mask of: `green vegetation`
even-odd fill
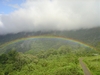
[[[33,49],[25,51],[24,53],[15,51],[14,49],[9,51],[6,52],[8,53],[1,54],[0,57],[0,75],[74,75],[72,74],[77,75],[84,75],[79,63],[79,60],[78,60],[80,56],[92,56],[93,53],[97,53],[95,51],[88,49],[90,48],[85,48],[84,46],[84,48],[80,46],[81,47],[77,48],[77,51],[75,48],[74,50],[72,46],[65,45],[63,45],[58,48],[59,49],[55,49],[43,50],[37,51]]]
[[[80,41],[81,41],[94,47],[97,48],[97,45],[100,49],[100,45],[99,41],[100,43],[100,27],[93,27],[95,28],[85,29],[74,30],[66,31],[68,30],[62,31],[55,31],[43,32],[39,31],[35,32],[23,32],[15,34],[9,34],[1,36],[0,34],[0,45],[1,45],[7,42],[21,38],[28,37],[29,36],[33,36],[48,35],[52,35],[65,37],[74,39]],[[97,44],[99,43],[99,45]]]
[[[70,48],[74,50],[73,51],[78,49],[78,50],[82,50],[83,47],[83,50],[85,46],[82,45],[78,43],[72,42],[71,41],[58,38],[47,38],[43,37],[45,38],[35,38],[21,41],[11,44],[8,44],[8,45],[1,48],[0,49],[0,53],[3,54],[1,53],[6,53],[10,51],[11,50],[15,50],[19,52],[24,52],[35,53],[32,51],[36,51],[34,52],[44,50],[55,49],[55,50],[62,46],[63,45],[72,47]],[[80,47],[82,49],[79,49]],[[90,47],[89,49],[91,49]]]
[[[99,54],[98,52],[88,47],[86,47],[76,43],[63,40],[59,39],[51,38],[52,39],[40,38],[42,39],[26,40],[22,41],[11,44],[2,48],[0,48],[0,75],[84,75],[81,67],[79,63],[79,57],[83,57],[86,64],[87,64],[93,75],[98,75],[100,74],[99,70],[100,66],[99,64],[100,60],[100,56],[94,56],[92,55]],[[99,46],[100,44],[98,43],[99,44],[95,47],[99,50],[100,47]]]
[[[86,63],[93,75],[100,75],[100,55],[96,55],[95,53],[95,56],[85,57],[84,58],[85,63]]]
[[[54,49],[43,51],[43,50],[38,52],[35,54],[29,54],[26,52],[25,54],[12,50],[9,52],[5,54],[2,54],[0,57],[0,75],[74,75],[72,74],[77,75],[83,75],[83,72],[80,66],[79,65],[78,56],[75,55],[75,53],[73,53],[70,47],[62,46],[57,50],[54,50]]]

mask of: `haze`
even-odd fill
[[[84,28],[90,28],[100,26],[100,21],[99,23],[100,17],[100,0],[26,0],[26,1],[17,6],[18,5],[10,5],[14,8],[18,8],[17,9],[7,14],[0,13],[0,35],[4,34],[13,33],[32,31],[43,31],[60,30],[70,30]]]

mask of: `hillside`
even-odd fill
[[[71,49],[73,49],[73,51],[79,49],[80,48],[84,48],[82,49],[87,48],[89,48],[91,51],[91,48],[87,47],[84,45],[80,43],[79,43],[69,40],[58,38],[53,38],[55,37],[49,38],[48,39],[45,35],[45,37],[39,38],[30,38],[23,40],[16,41],[10,42],[9,43],[4,45],[3,47],[3,44],[0,48],[0,53],[3,54],[1,53],[6,53],[10,51],[11,50],[15,50],[19,52],[23,52],[26,53],[24,52],[34,53],[34,51],[38,51],[37,52],[42,50],[46,51],[47,50],[53,49],[57,49],[62,46],[67,46],[65,47],[70,46]]]
[[[95,48],[99,50],[100,47],[98,41],[100,39],[99,36],[100,33],[99,32],[100,30],[97,28],[94,28],[90,29],[82,29],[74,31],[60,31],[42,32],[30,32],[26,33],[24,32],[16,34],[11,34],[0,36],[0,41],[1,45],[0,50],[0,75],[74,75],[84,75],[83,71],[79,63],[79,60],[77,60],[81,57],[89,58],[90,57],[95,57],[92,61],[91,59],[91,64],[89,64],[90,62],[90,60],[84,59],[85,62],[88,66],[93,75],[98,74],[98,75],[100,74],[99,70],[100,66],[97,67],[99,68],[96,68],[95,63],[99,64],[99,58],[98,58],[93,55],[98,54],[99,56],[99,53],[93,49],[82,44],[78,42],[71,41],[66,39],[56,38],[49,38],[45,37],[39,38],[32,38],[20,40],[15,40],[17,39],[32,36],[38,36],[43,35],[47,36],[50,35],[66,37],[70,38],[95,46]],[[91,40],[94,39],[95,37],[95,40]],[[91,65],[92,63],[94,66]],[[7,42],[9,43],[6,43]],[[4,44],[5,43],[7,44]],[[5,45],[2,45],[3,44]],[[97,44],[99,45],[96,45]]]
[[[84,75],[82,70],[80,66],[79,67],[79,63],[78,58],[81,56],[91,56],[92,52],[93,53],[95,52],[87,49],[85,50],[82,48],[80,48],[74,52],[72,51],[74,50],[67,46],[62,46],[57,49],[52,49],[44,51],[43,50],[38,52],[34,50],[34,49],[25,53],[17,52],[14,50],[12,50],[8,52],[1,55],[0,56],[0,75],[23,75],[21,74],[26,75],[73,75],[74,72],[74,75]]]
[[[80,41],[81,41],[87,44],[91,45],[95,47],[99,47],[100,43],[99,45],[100,39],[100,27],[95,27],[97,28],[85,29],[74,30],[66,31],[54,31],[44,32],[40,31],[36,32],[25,32],[14,34],[0,35],[0,44],[3,44],[12,40],[13,40],[25,37],[33,36],[48,35],[52,35],[65,37],[74,39]]]

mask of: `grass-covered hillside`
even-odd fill
[[[84,60],[87,65],[88,66],[90,70],[93,75],[100,75],[100,55],[95,55],[97,56],[85,57],[84,56]]]

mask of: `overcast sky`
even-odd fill
[[[15,0],[0,0],[0,34],[16,33],[26,31],[41,31],[58,30],[70,30],[82,28],[90,28],[98,26],[100,26],[100,0]]]

